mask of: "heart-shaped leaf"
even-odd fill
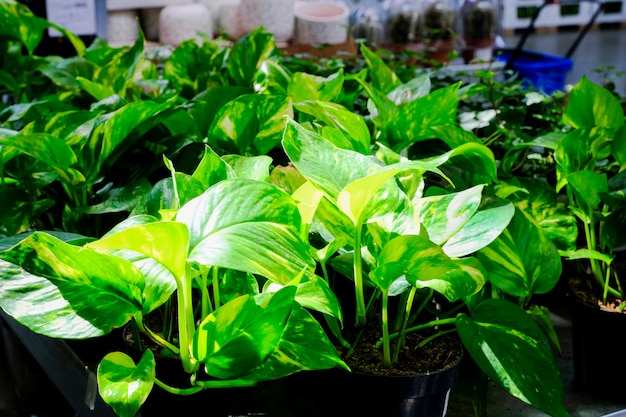
[[[482,370],[496,383],[511,395],[555,417],[564,417],[569,415],[564,406],[563,386],[552,350],[543,333],[535,321],[519,306],[501,299],[488,299],[479,304],[469,317],[461,313],[457,319],[457,330],[465,347]]]
[[[97,371],[98,389],[101,397],[114,411],[120,417],[134,417],[152,390],[155,380],[155,359],[151,350],[147,349],[137,365],[129,356],[121,352],[113,352],[106,355],[99,364]]]

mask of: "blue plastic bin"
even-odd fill
[[[550,95],[556,91],[564,91],[566,75],[573,67],[573,60],[569,58],[555,55],[526,50],[522,49],[515,59],[512,68],[518,74],[518,78],[527,86],[532,85],[538,90]],[[507,63],[511,57],[513,50],[501,50],[496,52],[495,59]]]

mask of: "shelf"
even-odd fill
[[[164,7],[169,5],[186,4],[193,3],[193,0],[107,0],[107,10],[120,10]]]

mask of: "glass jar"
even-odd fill
[[[456,54],[457,22],[457,13],[458,9],[457,4],[454,0],[424,0],[422,16],[422,32],[423,42],[425,49],[425,59],[446,63]]]
[[[387,5],[387,38],[389,43],[401,45],[418,42],[420,38],[420,30],[421,0],[390,0]]]
[[[462,34],[462,41],[463,55],[466,63],[475,60],[487,61],[488,62],[492,60],[495,41],[500,25],[500,20],[499,5],[497,0],[463,0],[460,10],[461,17],[459,30]]]
[[[385,24],[387,19],[384,5],[382,0],[358,0],[353,4],[352,21],[353,38],[357,38],[365,39],[374,44],[381,45],[386,42],[386,29]]]
[[[437,41],[453,41],[455,36],[456,29],[457,9],[454,0],[425,0],[423,7],[423,37],[430,42]]]

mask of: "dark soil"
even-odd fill
[[[344,359],[353,372],[384,376],[408,376],[431,373],[447,369],[458,363],[463,354],[463,349],[457,335],[445,334],[430,341],[422,347],[418,347],[421,342],[432,334],[423,332],[409,334],[405,344],[400,353],[398,361],[390,368],[383,365],[383,348],[374,346],[380,337],[381,331],[371,331],[365,333],[360,342],[358,347],[350,357]],[[392,355],[396,345],[392,344]]]
[[[583,278],[578,276],[573,276],[568,279],[569,291],[572,296],[579,301],[594,307],[598,307],[602,310],[618,313],[626,314],[626,310],[620,311],[619,306],[624,302],[617,298],[609,296],[606,303],[603,303],[599,295],[601,290],[593,286],[592,285],[592,277]]]

